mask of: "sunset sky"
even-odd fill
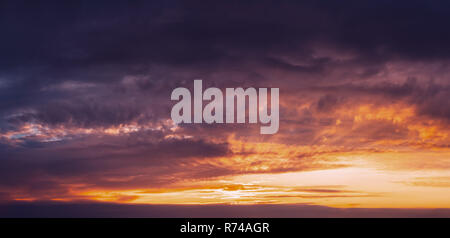
[[[289,205],[335,208],[356,208],[449,209],[450,205],[450,7],[449,1],[379,1],[95,1],[48,1],[44,2],[0,1],[0,203],[3,209],[11,204],[38,204],[45,202],[60,204],[105,204],[173,205],[177,204],[202,205],[284,206]],[[194,79],[203,79],[203,88],[280,88],[280,126],[277,134],[260,135],[260,124],[174,124],[169,114],[175,102],[170,100],[171,91],[179,86],[193,89]]]

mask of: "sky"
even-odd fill
[[[229,216],[225,207],[261,208],[263,213],[245,213],[257,216],[281,216],[289,209],[289,216],[349,216],[344,211],[356,211],[354,216],[435,216],[450,216],[450,27],[450,3],[446,1],[170,1],[82,1],[72,2],[50,1],[0,1],[0,216],[27,216],[27,207],[80,206],[89,213],[89,205],[100,207],[106,216],[190,216],[203,209],[205,216]],[[203,79],[203,88],[279,88],[280,114],[279,132],[261,136],[259,124],[174,124],[169,113],[176,102],[169,99],[172,91],[179,86],[193,89],[194,79]],[[136,206],[161,207],[144,214],[134,213]],[[51,216],[51,209],[40,209],[37,216]],[[108,213],[109,206],[119,206],[124,212]],[[178,205],[191,208],[176,213]],[[71,216],[77,212],[71,207],[66,215]]]

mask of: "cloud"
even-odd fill
[[[31,4],[18,1],[2,1],[0,28],[2,32],[0,67],[0,184],[3,189],[0,199],[9,200],[19,198],[49,199],[54,198],[79,199],[85,191],[107,191],[169,187],[179,182],[218,180],[232,176],[270,174],[327,170],[361,166],[351,159],[357,155],[367,162],[379,161],[378,168],[394,170],[448,170],[447,156],[449,147],[450,89],[448,84],[450,31],[444,26],[450,19],[446,1],[423,2],[381,1],[374,3],[347,1],[338,4],[330,1],[300,1],[276,4],[272,1],[244,2],[205,2],[189,1],[88,3],[84,1],[73,3],[48,2]],[[259,125],[205,125],[174,125],[170,122],[171,92],[176,87],[191,87],[195,78],[202,78],[205,87],[280,87],[280,131],[272,136],[259,136]],[[135,201],[136,197],[124,195],[118,199],[125,202]]]
[[[447,188],[445,187],[450,187],[450,177],[418,177],[411,181],[405,181],[404,183],[408,185],[415,186],[435,187],[442,187]]]

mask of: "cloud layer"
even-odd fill
[[[276,3],[269,1],[242,2],[238,1],[209,2],[195,1],[79,2],[75,3],[3,1],[0,5],[0,26],[2,38],[0,47],[0,200],[4,202],[50,200],[75,201],[81,199],[118,202],[153,203],[307,203],[344,207],[354,206],[365,207],[400,206],[402,199],[425,192],[430,195],[412,200],[408,207],[450,207],[442,198],[448,196],[449,158],[450,87],[449,83],[450,31],[446,25],[450,20],[448,1],[378,1],[370,3],[359,1],[303,1]],[[177,87],[193,88],[193,79],[203,79],[204,87],[280,87],[280,131],[272,136],[261,136],[257,125],[174,125],[170,119],[170,92]],[[302,179],[312,176],[318,180],[284,181],[283,175],[292,173]],[[334,177],[331,181],[317,181],[326,176]],[[368,172],[352,174],[359,170]]]

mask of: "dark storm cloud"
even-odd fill
[[[2,31],[0,63],[0,79],[10,86],[0,88],[1,94],[2,110],[31,106],[67,96],[56,92],[41,92],[42,88],[69,80],[116,84],[125,76],[145,72],[149,65],[159,64],[188,69],[202,77],[205,68],[218,69],[218,67],[234,69],[244,62],[254,62],[263,66],[301,73],[320,73],[331,61],[326,57],[312,60],[312,46],[327,46],[354,52],[358,57],[354,60],[366,64],[376,64],[396,57],[416,60],[442,58],[448,58],[450,51],[447,43],[450,39],[450,31],[442,25],[450,20],[448,2],[398,2],[378,1],[374,3],[359,1],[334,2],[328,1],[291,1],[280,3],[269,1],[259,1],[234,4],[230,2],[182,1],[147,2],[93,2],[82,1],[68,4],[55,1],[32,3],[17,1],[4,1],[0,6],[0,24]],[[295,56],[310,59],[309,66],[294,65],[273,55]],[[144,88],[152,83],[139,85]],[[181,80],[174,77],[166,80]]]
[[[148,70],[149,65],[168,65],[172,70],[178,68],[193,72],[192,76],[205,76],[205,68],[228,70],[240,69],[246,71],[239,64],[253,62],[262,66],[297,73],[322,73],[333,61],[326,57],[313,59],[312,46],[318,47],[325,46],[352,52],[357,56],[352,60],[364,65],[366,74],[376,70],[372,66],[396,58],[415,60],[447,59],[450,54],[449,46],[450,32],[444,25],[450,18],[448,3],[444,1],[422,2],[399,2],[379,1],[375,3],[360,1],[348,1],[337,3],[329,1],[292,1],[281,3],[265,1],[239,3],[194,1],[190,2],[173,1],[163,2],[137,2],[130,4],[126,2],[102,3],[80,2],[67,4],[58,2],[34,3],[15,1],[4,1],[1,6],[0,23],[2,31],[2,39],[0,61],[0,80],[5,81],[6,87],[0,87],[2,112],[30,107],[63,98],[70,99],[74,96],[59,92],[42,92],[43,88],[69,80],[90,82],[96,84],[103,83],[116,85],[126,75],[155,72]],[[294,56],[309,60],[307,65],[296,65],[272,55]],[[442,116],[442,108],[429,108],[429,114]],[[153,78],[137,86],[144,89],[152,85]],[[164,81],[181,81],[179,77],[164,78]],[[169,82],[165,84],[166,91],[175,86]],[[50,106],[40,114],[46,114],[54,108]],[[108,117],[99,117],[94,120],[108,120]],[[107,93],[99,90],[97,96]],[[68,114],[63,111],[61,118]],[[51,121],[60,119],[47,118]]]
[[[54,2],[46,4],[14,2],[2,3],[2,70],[33,65],[49,65],[63,69],[67,67],[85,67],[93,64],[112,63],[118,64],[129,63],[157,62],[190,64],[199,60],[204,61],[216,60],[234,55],[248,57],[257,56],[273,50],[275,53],[292,51],[306,55],[311,51],[303,45],[317,41],[325,43],[335,44],[373,56],[398,54],[407,57],[448,57],[450,52],[446,43],[450,36],[450,32],[439,24],[450,20],[444,6],[447,2],[416,3],[409,1],[407,7],[402,2],[388,3],[365,3],[361,1],[353,1],[345,4],[325,1],[313,2],[288,2],[279,4],[269,1],[235,4],[228,2],[183,2],[169,1],[165,3],[138,2],[131,4],[117,2],[105,4],[94,4],[83,1],[69,4]]]
[[[69,192],[66,184],[82,184],[89,187],[91,183],[101,187],[122,187],[157,186],[174,182],[183,177],[172,177],[178,173],[184,172],[185,168],[180,165],[195,163],[194,159],[211,158],[228,155],[230,152],[227,144],[217,144],[206,142],[202,140],[182,139],[170,139],[164,140],[160,132],[141,132],[126,136],[116,136],[99,138],[94,136],[73,140],[69,143],[60,142],[48,143],[41,143],[41,146],[34,148],[27,145],[14,148],[5,147],[1,149],[2,158],[0,172],[0,187],[11,192],[28,196],[46,197],[55,195],[64,196]],[[110,180],[116,178],[127,178],[132,173],[136,178],[129,180]],[[174,178],[168,179],[160,178],[160,176]],[[212,171],[214,167],[203,169]]]
[[[229,1],[218,2],[196,1],[185,2],[177,1],[152,2],[140,1],[132,3],[116,1],[95,3],[84,1],[69,4],[56,1],[44,3],[31,3],[16,1],[2,2],[1,12],[2,38],[2,70],[33,65],[49,65],[62,68],[85,67],[93,64],[112,63],[120,64],[129,63],[157,62],[190,64],[200,61],[218,60],[224,57],[236,56],[250,58],[272,52],[276,53],[293,51],[305,55],[312,53],[303,45],[317,42],[334,45],[350,49],[371,57],[390,57],[396,55],[409,58],[448,57],[450,52],[447,42],[450,38],[450,31],[441,24],[450,21],[448,3],[444,1],[423,2],[419,1],[379,1],[375,2],[355,1],[334,2],[330,1],[292,1],[281,3],[270,1],[241,2],[234,4]]]
[[[450,95],[450,87],[446,85],[442,85],[438,84],[433,81],[421,82],[414,78],[409,78],[403,83],[392,83],[387,81],[371,85],[352,84],[352,83],[335,86],[312,87],[307,89],[324,93],[328,93],[320,98],[317,102],[317,111],[329,111],[337,107],[341,103],[345,106],[345,102],[349,102],[348,97],[356,97],[360,98],[369,97],[369,98],[378,97],[380,102],[384,102],[383,99],[396,100],[398,101],[402,100],[412,105],[416,105],[420,114],[439,119],[450,120],[450,107],[449,103]],[[340,98],[335,95],[340,95]]]
[[[201,140],[183,139],[166,139],[158,138],[162,134],[156,133],[141,132],[125,136],[118,136],[104,137],[100,140],[95,136],[85,138],[72,141],[70,144],[63,143],[47,143],[45,148],[29,149],[25,147],[9,148],[2,149],[3,162],[11,166],[2,167],[3,172],[2,175],[8,174],[14,170],[16,172],[22,169],[39,169],[51,174],[58,174],[65,176],[79,175],[93,171],[99,170],[118,169],[126,167],[140,166],[165,165],[175,163],[174,160],[195,157],[199,158],[223,156],[227,155],[229,152],[226,144],[219,144],[209,143]]]
[[[64,124],[62,125],[72,124],[75,126],[85,127],[117,125],[129,122],[137,118],[142,115],[142,112],[137,109],[131,104],[118,104],[114,105],[108,104],[101,104],[94,101],[84,101],[76,103],[64,102],[52,103],[44,107],[35,113],[24,114],[10,119],[9,121],[18,123],[32,121],[50,125],[55,125]]]

